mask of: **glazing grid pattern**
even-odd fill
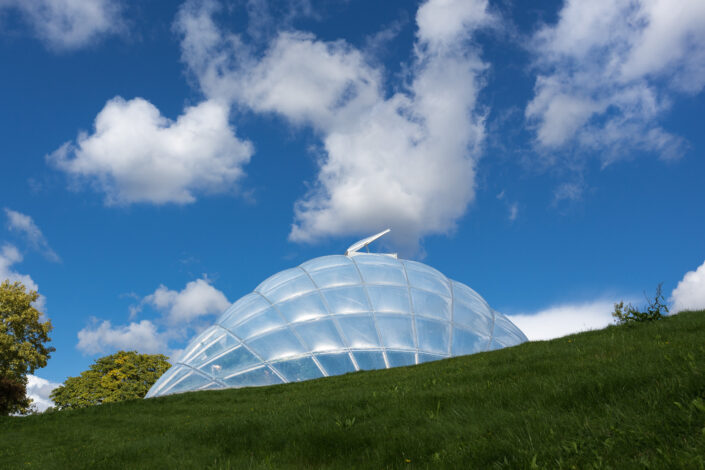
[[[317,258],[271,276],[225,311],[214,325],[203,332],[192,341],[172,368],[159,379],[150,390],[147,397],[197,390],[267,385],[306,380],[356,371],[408,365],[515,345],[527,340],[523,333],[504,316],[490,308],[481,296],[463,284],[449,279],[438,271],[424,264],[380,254],[357,254],[351,257],[334,255]]]

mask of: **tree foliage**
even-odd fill
[[[652,301],[647,298],[647,304],[646,308],[641,310],[635,307],[630,303],[625,305],[623,301],[615,304],[615,308],[612,314],[618,324],[623,324],[637,322],[642,322],[658,320],[666,316],[669,311],[662,293],[662,284],[659,284]]]
[[[120,351],[114,354],[97,359],[89,369],[81,373],[79,377],[70,377],[50,394],[57,408],[61,409],[78,408],[130,399],[143,398],[154,383],[170,366],[165,355],[158,354],[154,355],[144,354],[139,354],[135,351]]]
[[[26,411],[32,401],[26,397],[26,375],[33,373],[37,369],[45,366],[54,348],[44,345],[50,341],[49,332],[53,329],[50,320],[42,321],[41,314],[32,304],[40,297],[36,291],[29,290],[20,282],[11,283],[7,280],[0,284],[0,404],[0,414],[6,414]]]

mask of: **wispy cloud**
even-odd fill
[[[636,152],[650,152],[664,159],[678,158],[684,154],[687,145],[682,138],[669,132],[660,125],[674,95],[681,93],[698,93],[705,84],[705,4],[699,0],[664,0],[642,1],[620,0],[567,0],[561,9],[556,23],[544,26],[537,31],[529,47],[533,54],[538,75],[535,86],[535,95],[526,108],[526,117],[535,130],[537,148],[549,156],[558,152],[597,151],[604,165],[619,159],[632,157]]]
[[[8,219],[8,228],[21,234],[25,237],[30,246],[43,253],[48,260],[55,262],[61,262],[60,258],[49,245],[45,237],[42,232],[31,217],[22,213],[5,208],[5,212]]]
[[[0,11],[4,8],[12,8],[17,10],[32,29],[35,35],[45,43],[49,48],[57,50],[72,50],[86,47],[95,43],[99,38],[121,31],[124,27],[121,4],[121,0],[0,0]]]
[[[513,222],[517,219],[519,212],[519,204],[515,201],[510,201],[507,197],[504,189],[496,196],[498,200],[500,200],[504,202],[507,208],[508,214],[508,221]]]

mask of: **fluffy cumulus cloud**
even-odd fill
[[[146,297],[143,301],[153,306],[164,313],[170,323],[175,324],[187,324],[198,317],[222,313],[230,304],[225,295],[210,284],[204,279],[199,279],[188,283],[184,289],[180,291],[171,290],[162,284],[153,294]]]
[[[56,388],[61,385],[33,375],[27,375],[28,382],[27,385],[27,396],[32,399],[32,407],[41,412],[45,411],[48,408],[54,406],[54,404],[50,397],[50,393]]]
[[[131,320],[147,306],[153,307],[160,315],[159,319],[151,320],[132,321],[125,325],[114,325],[109,321],[102,321],[94,319],[92,324],[78,332],[78,349],[88,354],[106,353],[120,349],[135,350],[145,353],[156,353],[173,354],[175,350],[169,348],[169,341],[182,339],[189,330],[197,330],[203,326],[197,322],[204,316],[221,314],[230,304],[225,295],[210,284],[207,279],[199,279],[188,283],[181,291],[172,290],[162,285],[151,294],[143,298],[130,312]]]
[[[238,140],[228,121],[229,107],[211,99],[189,108],[174,122],[164,117],[156,107],[144,99],[136,98],[128,101],[117,97],[108,102],[95,119],[94,132],[80,134],[75,143],[68,142],[47,157],[50,162],[70,175],[89,182],[97,189],[105,193],[107,204],[126,204],[142,202],[158,204],[171,203],[192,203],[199,192],[228,192],[243,174],[242,166],[248,162],[252,152],[251,143]]]
[[[56,262],[60,261],[59,256],[52,250],[43,234],[32,218],[25,214],[6,208],[4,209],[8,219],[8,226],[10,230],[15,231],[23,235],[34,249],[41,251],[49,260]]]
[[[688,272],[678,284],[671,294],[671,299],[672,305],[670,310],[672,314],[685,310],[696,310],[705,309],[705,262],[694,271]]]
[[[290,31],[279,33],[261,55],[253,54],[241,36],[220,30],[212,20],[219,7],[214,1],[189,1],[181,10],[175,27],[182,33],[183,57],[207,96],[244,106],[256,112],[276,114],[294,125],[310,125],[321,137],[324,151],[316,181],[309,193],[296,203],[290,238],[295,241],[312,241],[324,236],[368,233],[390,225],[399,244],[412,247],[425,235],[451,231],[474,197],[475,169],[484,135],[484,115],[476,103],[486,65],[480,58],[480,51],[470,43],[475,31],[494,22],[486,0],[429,0],[420,7],[417,16],[418,29],[408,86],[390,96],[385,95],[383,81],[384,71],[373,65],[363,53],[344,41],[323,42],[309,33]]]
[[[530,340],[547,340],[589,330],[600,329],[614,323],[611,313],[614,309],[614,302],[608,301],[596,301],[579,304],[565,304],[556,306],[530,314],[508,315],[508,318],[520,328]]]
[[[537,146],[548,152],[570,149],[596,150],[601,152],[604,165],[639,151],[651,152],[666,160],[682,156],[686,146],[683,139],[668,132],[658,123],[675,93],[699,93],[705,84],[705,3],[700,0],[600,0],[591,1],[567,0],[561,10],[556,24],[546,25],[537,31],[530,46],[539,72],[535,87],[535,95],[526,108],[526,117],[535,128]]]
[[[31,27],[36,35],[50,47],[59,50],[75,49],[87,46],[95,42],[99,37],[118,32],[122,27],[120,2],[111,0],[0,0],[0,11],[4,8],[11,8],[17,10]]]
[[[167,345],[169,338],[168,333],[158,331],[157,325],[147,319],[139,322],[132,322],[127,325],[113,326],[109,320],[100,322],[95,320],[95,324],[79,331],[77,348],[85,353],[90,354],[106,353],[118,350],[135,350],[141,353],[165,353],[168,349]]]

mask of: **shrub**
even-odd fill
[[[623,301],[615,304],[615,308],[612,315],[615,319],[617,324],[624,324],[636,322],[642,322],[659,320],[667,315],[669,311],[662,293],[662,284],[659,284],[652,301],[647,296],[647,307],[643,310],[639,310],[630,303],[625,305]]]

